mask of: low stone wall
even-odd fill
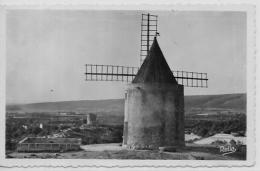
[[[72,144],[50,143],[22,143],[17,145],[17,152],[58,152],[73,151],[81,149],[79,144]]]
[[[80,149],[81,139],[73,138],[49,138],[31,137],[27,137],[25,138],[17,144],[17,152],[60,152],[71,151],[75,151]]]
[[[21,141],[19,142],[22,143],[35,143],[39,144],[44,143],[46,144],[47,143],[64,144],[75,144],[79,143],[80,145],[81,141],[79,138],[52,138],[33,137],[27,137]]]

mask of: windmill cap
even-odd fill
[[[172,72],[166,61],[157,41],[156,37],[155,37],[152,45],[147,56],[146,57],[137,74],[132,82],[133,83],[167,83],[178,84],[175,78],[174,77]]]

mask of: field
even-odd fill
[[[68,112],[91,113],[95,113],[99,118],[100,124],[113,125],[121,125],[123,121],[124,109],[124,99],[111,99],[107,100],[87,100],[73,101],[51,102],[38,103],[26,104],[7,104],[6,108],[7,112],[12,113],[12,112],[19,113],[55,113],[63,111]],[[246,114],[246,94],[224,94],[222,95],[215,95],[185,96],[185,115],[196,114],[216,114],[225,113],[229,114],[235,113],[235,114],[239,113]]]

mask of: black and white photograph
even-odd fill
[[[247,151],[250,146],[248,137],[252,139],[253,113],[250,109],[249,75],[248,36],[248,11],[220,9],[216,10],[185,9],[147,9],[103,8],[99,9],[35,8],[11,8],[5,10],[5,115],[3,123],[5,128],[3,133],[5,146],[4,155],[8,162],[18,159],[54,159],[95,159],[108,161],[112,159],[122,161],[134,160],[175,161],[231,161],[246,162],[252,156]]]

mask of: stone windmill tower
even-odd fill
[[[155,37],[152,45],[150,49],[149,54],[145,59],[142,65],[132,83],[128,84],[125,102],[123,145],[130,148],[139,149],[157,149],[162,146],[184,146],[184,92],[183,85],[178,84],[171,71],[166,61]]]
[[[123,146],[132,149],[157,149],[160,147],[180,147],[184,146],[184,86],[189,87],[199,87],[204,88],[208,87],[207,80],[208,82],[207,73],[203,73],[183,71],[172,71],[168,65],[160,48],[156,38],[159,34],[157,31],[158,16],[153,15],[149,14],[142,14],[141,31],[141,38],[140,61],[141,67],[132,67],[112,65],[106,65],[86,64],[86,81],[119,81],[128,82],[125,100],[124,125],[123,142]]]

